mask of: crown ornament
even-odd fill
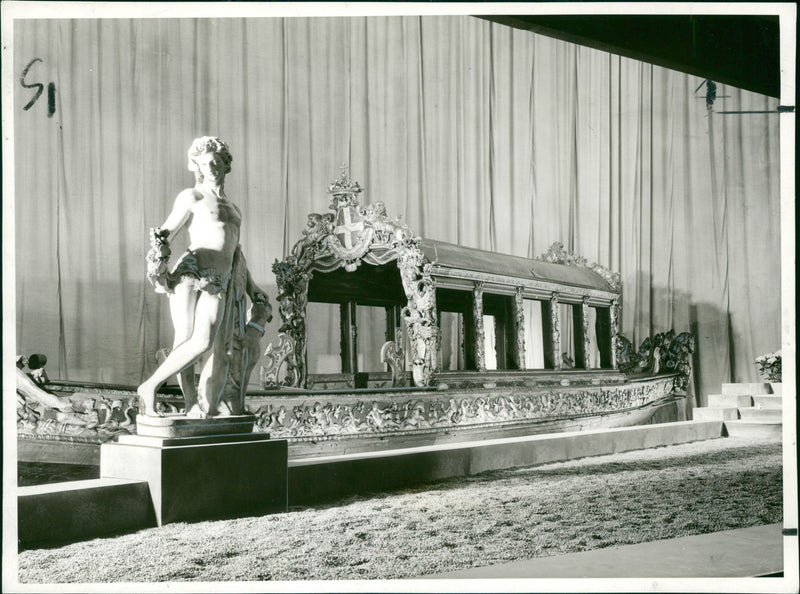
[[[328,186],[328,192],[331,196],[331,203],[330,208],[337,211],[340,207],[349,206],[358,206],[358,195],[365,190],[358,182],[350,179],[346,165],[342,165],[340,169],[340,176]]]

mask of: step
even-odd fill
[[[746,395],[767,394],[771,394],[772,390],[769,383],[722,383],[722,394],[727,395]]]
[[[723,421],[685,421],[658,424],[495,439],[476,442],[440,444],[426,446],[289,460],[289,505],[307,505],[368,492],[387,491],[459,476],[468,476],[492,470],[532,466],[573,459],[723,437]]]
[[[741,420],[752,421],[761,421],[765,422],[778,423],[782,421],[782,410],[769,408],[743,408],[739,410]]]
[[[735,420],[739,418],[739,409],[735,407],[701,407],[693,409],[692,414],[693,420],[700,421],[714,421]]]
[[[724,426],[727,433],[728,437],[733,438],[739,437],[754,438],[767,438],[779,440],[782,438],[782,423],[775,423],[757,422],[741,420],[731,420],[729,421],[724,421]]]
[[[441,579],[460,580],[459,586],[470,580],[509,580],[554,579],[569,580],[577,584],[576,578],[611,581],[635,578],[650,580],[654,578],[673,578],[677,580],[689,578],[747,578],[778,573],[784,569],[784,548],[781,523],[772,524],[640,543],[632,545],[623,545],[565,554],[534,558],[422,576],[427,579]],[[777,582],[762,591],[778,591]],[[756,582],[751,581],[746,585],[754,586]],[[465,586],[460,592],[472,589]],[[759,591],[754,587],[748,591]]]
[[[759,409],[777,409],[779,410],[783,408],[783,397],[779,395],[759,395],[757,396],[753,396],[754,406]]]
[[[782,382],[774,382],[770,384],[770,385],[772,389],[772,393],[776,395],[782,395]]]
[[[737,395],[715,394],[709,394],[707,407],[738,408],[751,407],[753,404],[753,399],[751,395]]]
[[[36,546],[47,543],[83,540],[156,526],[149,486],[146,481],[104,478],[22,487],[17,488],[18,514],[18,540],[23,547]]]

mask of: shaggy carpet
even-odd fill
[[[353,498],[322,507],[292,509],[289,513],[221,521],[171,524],[161,528],[54,548],[23,551],[18,555],[21,583],[57,583],[388,579],[416,577],[453,570],[777,522],[782,521],[782,463],[780,442],[727,438],[488,473],[391,493]]]

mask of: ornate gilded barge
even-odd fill
[[[564,250],[557,242],[538,260],[506,255],[416,237],[404,223],[389,218],[381,201],[362,207],[357,200],[363,188],[344,173],[329,187],[330,213],[311,213],[301,237],[284,259],[274,263],[281,323],[278,344],[267,346],[261,371],[262,390],[248,392],[247,407],[256,417],[255,430],[288,439],[292,458],[448,442],[648,423],[659,408],[671,406],[689,381],[694,340],[688,333],[666,332],[645,340],[637,352],[619,332],[621,284],[618,274]],[[73,403],[75,414],[42,410],[23,398],[17,403],[20,443],[46,442],[94,445],[135,429],[134,388],[70,385],[51,383],[48,388]],[[159,395],[160,406],[178,413],[181,395],[169,388]],[[338,317],[339,341],[326,338],[335,328]]]

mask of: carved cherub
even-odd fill
[[[310,213],[307,218],[307,226],[302,232],[303,237],[292,249],[291,255],[295,257],[296,261],[301,261],[305,253],[309,248],[317,243],[326,235],[330,234],[334,219],[334,215],[331,213],[322,214],[316,213]]]
[[[393,220],[389,219],[385,205],[381,200],[369,205],[363,209],[362,214],[376,232],[383,235],[385,241],[401,243],[406,239],[410,237],[410,232],[407,227],[401,224],[398,219]]]

